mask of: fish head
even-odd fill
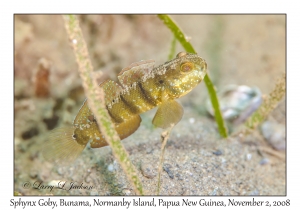
[[[183,96],[190,92],[194,88],[203,80],[207,72],[207,65],[204,59],[196,54],[181,52],[177,54],[176,58],[173,63],[168,66],[166,70],[165,89],[169,97],[175,99]]]

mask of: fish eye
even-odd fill
[[[187,73],[194,69],[194,64],[190,62],[186,62],[186,63],[181,64],[180,68],[181,72],[186,73]]]

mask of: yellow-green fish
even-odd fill
[[[136,131],[140,125],[141,119],[139,115],[157,106],[159,107],[154,117],[152,122],[156,127],[167,128],[172,124],[176,124],[181,120],[183,113],[183,107],[174,100],[187,94],[203,80],[207,71],[207,65],[204,59],[195,54],[180,52],[175,58],[157,67],[154,67],[155,60],[147,60],[134,63],[120,72],[118,76],[119,84],[111,80],[107,80],[99,85],[104,89],[106,107],[118,134],[121,140],[127,137]],[[106,141],[98,128],[97,123],[93,114],[85,101],[78,113],[74,121],[73,126],[69,127],[58,128],[52,131],[46,144],[43,153],[45,158],[52,161],[70,162],[74,160],[82,151],[89,141],[91,148],[99,148],[107,145]]]

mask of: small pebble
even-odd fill
[[[222,158],[221,159],[222,163],[226,163],[226,159]]]
[[[214,155],[219,156],[223,154],[221,150],[217,150],[213,152]]]
[[[32,170],[30,173],[30,177],[33,178],[33,179],[37,177],[38,173],[36,170]]]
[[[32,137],[37,135],[39,134],[39,130],[35,127],[33,127],[29,129],[28,130],[23,132],[22,134],[22,138],[25,140],[32,138]]]
[[[248,194],[251,196],[253,196],[260,195],[259,191],[256,189]]]
[[[195,120],[194,118],[190,118],[189,120],[190,124],[192,124],[196,121]]]
[[[32,161],[38,157],[38,151],[32,151],[29,158],[30,158],[31,162]]]
[[[49,176],[49,172],[45,170],[43,170],[38,173],[38,177],[37,178],[42,181],[47,179]]]
[[[16,137],[15,138],[14,143],[15,141],[15,146],[19,145],[21,142],[20,138]]]
[[[109,164],[107,167],[107,170],[111,172],[115,171],[114,165],[113,164]]]
[[[174,175],[172,170],[169,169],[172,167],[170,164],[164,164],[163,168],[168,174],[171,179],[174,179]]]
[[[59,187],[59,185],[64,181],[60,180],[53,180],[49,182],[48,185],[49,186]]]
[[[148,154],[153,153],[153,148],[149,147],[150,148],[146,148],[146,153]]]
[[[93,196],[98,196],[99,194],[97,190],[96,189],[92,189],[94,190],[91,190],[90,195]]]
[[[153,171],[155,171],[153,167],[154,166],[148,163],[142,163],[141,166],[141,171],[144,177],[145,176],[147,178],[151,179],[155,177],[156,175],[157,174]]]
[[[90,176],[87,176],[85,179],[86,184],[87,183],[90,183],[92,180]]]
[[[63,167],[59,167],[57,168],[57,172],[59,175],[63,175],[65,173]]]
[[[209,194],[213,196],[217,195],[218,187],[217,187],[213,190],[214,191]]]
[[[123,194],[127,196],[134,195],[136,194],[134,193],[133,190],[126,188],[125,187],[122,191]]]
[[[267,158],[263,158],[260,162],[259,164],[261,165],[265,165],[269,163],[269,159]]]
[[[177,173],[175,176],[179,179],[177,180],[183,180],[183,179],[182,175]]]
[[[276,122],[267,121],[262,124],[261,129],[262,134],[269,144],[271,144],[273,148],[274,148],[277,150],[285,150],[286,146],[286,145],[285,126]]]
[[[252,154],[248,153],[250,154],[247,154],[246,158],[248,159],[246,160],[251,160],[252,158]]]

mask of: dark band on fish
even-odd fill
[[[108,107],[107,105],[106,108],[111,118],[114,122],[122,122],[123,120],[123,119],[117,116],[113,115],[111,111]]]
[[[139,111],[135,104],[130,102],[131,101],[126,100],[123,95],[120,95],[120,98],[124,105],[125,105],[126,109],[130,111],[130,113],[135,114],[137,114]]]
[[[138,84],[137,82],[139,89],[140,87],[141,93],[142,93],[144,97],[143,97],[147,103],[154,107],[157,106],[156,102],[152,99],[151,94],[147,92],[147,91],[139,81]]]

